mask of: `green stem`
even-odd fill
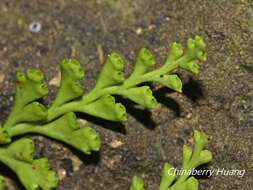
[[[193,152],[192,156],[188,164],[182,169],[185,171],[189,171],[193,170],[196,166],[197,165],[196,160],[198,160],[199,154],[200,156],[201,148],[197,146],[195,146],[195,148]],[[188,175],[180,175],[173,187],[173,188],[169,190],[173,190],[174,186],[176,187],[180,185],[183,182],[190,176]]]
[[[1,149],[0,150],[0,162],[1,162],[6,165],[14,171],[16,171],[17,168],[19,168],[19,164],[16,160],[12,158],[7,154],[6,155],[6,151]]]
[[[185,189],[185,186],[181,183],[176,182],[173,186],[168,188],[167,190],[181,190]]]
[[[145,82],[151,82],[154,76],[158,76],[169,73],[176,69],[181,61],[184,61],[185,57],[183,57],[171,63],[167,61],[164,66],[154,71],[149,72],[141,76],[133,77],[131,77],[125,81],[122,85],[117,86],[113,86],[101,89],[94,89],[88,93],[82,96],[82,99],[80,100],[73,101],[56,108],[49,108],[48,112],[48,116],[47,120],[50,121],[56,118],[65,113],[72,111],[77,112],[82,111],[79,109],[80,105],[84,106],[96,100],[102,96],[108,94],[118,94],[123,90],[133,87]]]
[[[93,102],[103,96],[109,94],[113,94],[115,95],[120,94],[121,91],[138,85],[142,83],[152,81],[152,77],[170,73],[171,72],[176,69],[181,61],[185,61],[185,56],[176,61],[172,62],[167,61],[162,67],[154,71],[149,72],[140,76],[130,77],[121,85],[108,87],[101,89],[94,89],[88,93],[83,95],[80,99],[70,102],[58,107],[53,107],[49,108],[47,120],[51,121],[67,112],[83,112],[84,106],[89,104]],[[43,134],[43,129],[35,126],[24,124],[15,125],[15,120],[11,120],[11,118],[15,118],[13,114],[17,114],[16,108],[14,108],[11,113],[9,118],[4,127],[8,132],[11,137],[18,135],[29,133],[33,132]]]
[[[30,125],[28,124],[19,124],[7,130],[8,134],[12,137],[19,135],[21,135],[29,133],[41,133],[43,131],[42,128],[42,127]]]
[[[12,110],[11,111],[11,112],[8,117],[7,121],[4,123],[3,127],[4,129],[8,129],[15,125],[16,123],[16,118],[18,117],[15,117],[19,114],[20,106],[16,106],[18,105],[15,106],[14,106]],[[13,104],[15,105],[15,103]]]
[[[185,179],[186,181],[189,176],[189,175],[186,174],[184,175],[180,175],[173,186],[170,188],[168,189],[170,190],[177,189],[181,189],[179,188],[181,185],[183,181],[184,183]],[[190,168],[188,169],[183,169],[183,170],[188,172],[188,171],[193,169],[194,168]]]

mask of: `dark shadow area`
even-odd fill
[[[82,152],[70,146],[65,144],[71,152],[81,160],[82,164],[86,165],[90,165],[97,166],[101,159],[100,151],[96,152],[93,152],[89,155]],[[71,159],[67,158],[63,158],[60,163],[61,167],[65,169],[67,171],[67,175],[68,177],[72,175],[74,173],[74,169],[73,162]]]
[[[74,169],[73,168],[73,163],[71,159],[67,158],[63,158],[60,162],[60,166],[66,170],[64,171],[68,171],[66,173],[67,177],[70,177],[73,173]]]
[[[94,151],[90,153],[92,154],[86,154],[78,150],[70,145],[65,143],[65,142],[57,140],[58,139],[51,138],[47,136],[41,135],[44,137],[52,140],[62,144],[62,146],[64,146],[67,148],[81,160],[82,162],[83,163],[87,165],[97,165],[100,160],[100,151],[96,152]],[[37,142],[35,138],[34,142],[36,146],[35,152],[34,155],[34,159],[38,159],[43,157],[45,156],[44,151],[44,145],[42,148],[38,145],[41,144]],[[67,160],[63,158],[61,163],[65,170],[69,172],[69,173],[73,172],[71,160]],[[16,139],[20,139],[23,135],[19,135],[21,136],[14,136],[16,137],[12,140],[15,141]],[[33,137],[39,136],[41,136],[35,133],[30,133],[28,134],[35,136]],[[2,168],[2,165],[0,165],[0,168]],[[5,166],[8,170],[9,168]],[[12,174],[15,176],[15,173]],[[2,170],[1,171],[2,173]]]
[[[68,144],[62,141],[59,141],[55,139],[45,136],[43,137],[48,138],[58,142],[59,143],[60,143],[67,148],[82,161],[83,164],[88,165],[96,165],[99,163],[100,159],[100,151],[97,152],[93,151],[92,150],[91,154],[87,154],[82,152]],[[66,158],[62,158],[61,162],[61,166],[66,170],[68,175],[73,173],[73,164],[71,159]],[[40,158],[45,156],[44,153],[43,149],[42,152],[39,153],[39,157],[37,155],[37,158]],[[38,142],[37,144],[36,142],[36,150],[38,146],[37,147]],[[36,135],[35,133],[34,135]]]
[[[46,138],[47,138],[51,139],[60,143],[67,148],[81,160],[83,164],[88,165],[97,165],[99,163],[100,159],[100,151],[94,152],[96,151],[92,151],[91,154],[87,154],[82,152],[68,144],[62,141],[59,141],[56,139],[51,138],[47,136],[43,136]],[[73,171],[72,160],[63,158],[61,163],[65,170],[69,172],[71,174]],[[44,155],[43,151],[40,155],[40,157],[43,157]],[[37,145],[36,143],[36,147],[37,149]],[[34,135],[36,135],[35,133]]]
[[[251,64],[243,64],[242,67],[249,73],[253,73],[253,65]]]
[[[190,77],[189,81],[183,85],[183,94],[193,102],[196,103],[198,103],[198,99],[199,100],[204,98],[203,88],[202,84],[191,77]]]
[[[211,177],[211,172],[209,168],[207,167],[211,164],[208,163],[203,165],[202,165],[196,168],[197,169],[194,169],[199,172],[196,172],[196,173],[200,172],[201,170],[201,173],[193,175],[191,176],[193,176],[197,179],[207,179]]]
[[[89,155],[83,153],[72,147],[70,147],[70,150],[81,160],[83,164],[88,165],[97,165],[99,162],[101,158],[100,151],[96,152],[93,152]]]
[[[145,127],[151,130],[153,130],[155,128],[156,124],[152,118],[151,117],[152,114],[151,111],[146,109],[140,108],[137,107],[136,103],[135,103],[128,99],[124,98],[120,96],[115,96],[115,98],[117,102],[121,102],[125,107],[128,113],[135,118],[138,122],[142,123]]]
[[[106,129],[108,129],[118,133],[125,134],[126,134],[126,132],[125,125],[119,122],[116,122],[110,121],[93,116],[83,113],[76,113],[76,115],[78,118],[82,118],[92,123],[100,126]]]
[[[163,87],[153,92],[153,94],[156,98],[158,102],[164,105],[169,109],[173,111],[175,116],[178,117],[180,117],[181,111],[180,105],[172,98],[171,97],[167,97],[166,95],[171,93],[174,92],[174,91],[166,87]]]
[[[1,163],[0,162],[1,174],[1,175],[5,176],[13,180],[14,181],[15,181],[16,186],[18,190],[25,190],[24,186],[23,186],[17,176],[10,168],[5,165]]]

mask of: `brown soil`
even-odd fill
[[[57,189],[62,190],[125,190],[129,189],[132,177],[137,174],[144,178],[147,190],[154,190],[158,188],[162,164],[167,161],[180,168],[182,144],[192,142],[192,133],[195,128],[203,130],[212,137],[209,147],[215,157],[208,168],[246,169],[246,175],[242,178],[235,176],[214,176],[208,179],[200,179],[200,189],[211,190],[253,190],[253,78],[253,0],[153,0],[138,1],[124,0],[36,0],[32,1],[20,0],[0,0],[0,122],[4,121],[10,111],[14,94],[14,75],[17,70],[32,67],[40,68],[47,76],[49,81],[56,76],[59,71],[58,63],[63,58],[75,57],[80,60],[86,71],[86,76],[83,82],[88,90],[92,87],[102,66],[100,62],[103,57],[114,49],[125,57],[127,63],[126,72],[130,72],[138,49],[142,47],[149,47],[156,56],[159,64],[163,63],[168,50],[168,44],[177,41],[185,43],[188,38],[196,34],[202,35],[207,43],[208,59],[201,67],[201,74],[196,77],[180,72],[185,82],[183,94],[173,93],[162,90],[155,91],[157,98],[160,103],[158,109],[151,112],[128,108],[130,115],[128,122],[121,124],[107,122],[92,118],[85,118],[100,133],[103,144],[101,152],[90,156],[84,156],[79,153],[52,140],[41,137],[32,137],[36,140],[37,148],[36,156],[45,156],[49,158],[53,168],[60,172],[63,178]],[[33,22],[38,22],[43,27],[36,33],[31,32],[28,25]],[[55,87],[51,85],[53,95],[55,91]],[[15,184],[12,189],[18,189]]]

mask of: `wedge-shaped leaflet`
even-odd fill
[[[129,99],[138,104],[143,106],[145,108],[149,108],[151,109],[156,107],[157,106],[157,102],[155,98],[152,94],[152,92],[149,86],[144,86],[142,87],[137,87],[124,90],[118,92],[118,94],[128,98]]]
[[[180,67],[194,74],[198,74],[199,72],[200,67],[199,66],[197,63],[197,61],[192,61],[190,62],[186,63],[188,64],[183,64],[179,65],[182,66]]]
[[[96,84],[95,89],[99,89],[102,88],[119,84],[123,82],[124,80],[124,76],[123,72],[124,66],[124,61],[122,57],[118,54],[114,52],[109,55],[101,72],[98,79]]]
[[[188,55],[192,57],[194,59],[198,59],[202,61],[206,61],[207,57],[207,55],[204,50],[205,50],[206,45],[203,39],[199,36],[195,36],[195,38],[194,39],[190,38],[189,38],[187,43],[188,49]]]
[[[170,64],[175,61],[179,59],[179,58],[183,56],[184,53],[182,45],[179,43],[175,42],[173,43],[172,43],[169,54],[166,61],[165,65]]]
[[[62,61],[61,66],[61,83],[55,99],[53,103],[52,107],[56,107],[61,105],[69,101],[79,97],[83,95],[84,91],[84,90],[81,84],[80,85],[80,81],[84,76],[84,71],[81,65],[78,60],[72,59],[66,59]]]
[[[44,76],[42,72],[40,70],[36,69],[28,69],[26,73],[18,72],[16,75],[17,84],[16,87],[16,92],[15,103],[18,106],[22,107],[29,103],[47,95],[48,93],[48,89],[45,83],[44,82]]]
[[[93,128],[89,127],[80,128],[80,126],[77,121],[74,113],[72,112],[71,112],[66,114],[57,120],[40,128],[36,128],[38,132],[39,132],[45,135],[61,141],[66,143],[87,154],[90,154],[92,150],[93,151],[97,151],[100,149],[101,143],[99,136],[95,130]]]
[[[91,103],[86,105],[80,105],[80,109],[79,110],[90,115],[96,116],[107,120],[118,121],[126,121],[127,119],[127,115],[125,107],[120,103],[116,103],[114,97],[110,95],[106,95]]]
[[[134,176],[132,180],[132,184],[131,185],[130,190],[144,190],[145,189],[144,184],[144,183],[143,179],[137,176]]]
[[[48,161],[46,158],[38,159],[34,160],[33,157],[34,149],[34,145],[31,139],[24,138],[14,142],[10,145],[0,148],[0,161],[7,165],[9,167],[15,172],[22,183],[27,190],[32,190],[39,189],[48,190],[52,189],[56,187],[58,183],[58,178],[55,172],[50,169]]]
[[[92,150],[93,151],[97,151],[100,149],[101,143],[100,139],[97,133],[93,128],[89,127],[80,128],[80,126],[77,121],[75,114],[73,112],[69,112],[53,122],[50,123],[45,125],[39,126],[41,125],[25,124],[21,124],[14,127],[9,130],[9,132],[13,137],[17,134],[28,133],[38,133],[66,143],[87,154],[90,154]]]
[[[206,61],[207,57],[207,53],[205,51],[205,46],[206,46],[204,41],[200,36],[196,36],[194,39],[190,38],[187,43],[188,49],[185,56],[181,61],[179,64],[180,67],[194,74],[198,74],[199,72],[199,68],[198,61]]]
[[[137,57],[136,62],[132,75],[131,74],[130,78],[133,77],[139,76],[147,72],[149,68],[153,66],[155,63],[155,59],[151,52],[147,49],[146,48],[142,48],[139,52]]]
[[[177,177],[174,171],[175,169],[176,168],[172,168],[174,167],[168,163],[165,163],[163,167],[162,176],[161,182],[159,190],[167,190],[169,188],[176,178]]]
[[[47,118],[47,108],[45,106],[38,102],[33,102],[27,105],[23,108],[21,113],[18,115],[17,116],[16,122],[18,123],[21,122],[34,122],[44,120]]]
[[[17,84],[16,85],[16,92],[14,105],[12,111],[3,127],[6,129],[11,127],[18,123],[19,122],[32,121],[36,121],[45,119],[47,113],[45,107],[38,103],[32,103],[32,102],[41,98],[47,95],[48,93],[48,89],[45,83],[44,82],[44,76],[42,72],[40,70],[36,69],[28,69],[26,73],[20,72],[19,71],[16,75]],[[31,114],[31,113],[35,113],[36,114]]]
[[[157,82],[171,89],[181,93],[182,91],[182,83],[181,79],[176,75],[174,74],[172,75],[163,75],[156,77],[153,78],[153,81],[156,82]]]

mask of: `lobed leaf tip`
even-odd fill
[[[90,127],[86,127],[80,130],[83,130],[87,137],[88,141],[89,144],[91,148],[90,150],[95,151],[99,151],[101,146],[101,141],[98,134],[95,129],[94,129]]]
[[[150,50],[146,48],[142,48],[139,52],[138,57],[139,61],[143,62],[143,64],[145,64],[147,66],[151,66],[155,64],[155,59],[153,55]]]
[[[132,184],[130,190],[144,190],[145,186],[144,188],[144,182],[142,178],[138,176],[134,176],[132,180]]]
[[[33,155],[35,150],[35,146],[32,140],[27,138],[26,138],[24,142],[22,143],[27,144],[22,147],[26,149],[24,150],[18,150],[21,152],[16,152],[19,154],[15,156],[20,160],[26,161],[28,162],[32,162],[33,160]]]
[[[38,102],[34,102],[30,104],[27,106],[31,106],[31,109],[34,110],[34,114],[38,115],[43,118],[45,118],[47,115],[47,108],[42,104]]]
[[[191,38],[189,38],[187,42],[187,46],[190,51],[194,51],[195,47],[196,47],[195,44],[195,40]]]
[[[84,70],[81,65],[79,61],[76,59],[63,59],[61,63],[61,67],[63,71],[64,72],[68,73],[74,76],[75,76],[75,78],[80,80],[81,79],[84,77]]]
[[[200,153],[199,163],[200,165],[205,164],[211,161],[212,159],[212,153],[208,150],[202,150]]]
[[[31,167],[35,170],[40,171],[40,169],[44,169],[48,170],[49,168],[49,163],[47,158],[42,158],[34,160],[33,164],[32,162],[33,167]]]
[[[201,61],[206,61],[207,59],[207,53],[202,51],[198,51],[200,52],[197,52],[197,58]]]
[[[32,140],[33,139],[27,138],[23,138],[19,140],[14,142],[8,146],[8,150],[14,155],[15,159],[22,161],[24,161],[30,163],[33,161],[33,156],[35,148],[35,146]]]
[[[166,162],[167,163],[165,163],[163,168],[165,169],[163,170],[169,170],[169,169],[174,167],[170,164]]]
[[[17,82],[21,83],[25,83],[26,81],[26,77],[24,72],[18,71],[16,74],[16,78]]]
[[[171,174],[170,171],[170,170],[174,168],[172,165],[166,162],[165,164],[164,162],[162,174],[163,177],[167,177],[176,176],[176,174],[175,173]]]
[[[157,82],[163,85],[176,91],[180,93],[182,92],[182,85],[183,87],[181,79],[175,74],[171,74],[173,75],[161,75],[158,77],[153,79],[154,82]]]
[[[198,74],[200,70],[200,66],[198,65],[196,61],[193,61],[185,63],[180,63],[180,67],[194,74]]]
[[[181,79],[176,75],[170,75],[170,77],[169,84],[168,84],[170,88],[171,88],[176,91],[180,93],[182,93],[182,85],[183,87]]]
[[[36,177],[34,180],[35,180],[35,183],[34,183],[39,189],[39,187],[42,189],[52,189],[56,187],[59,181],[59,179],[55,171],[51,170],[49,164],[48,159],[46,158],[39,158],[41,159],[34,160],[32,164],[32,168],[33,172]],[[35,175],[36,174],[38,175]]]
[[[208,136],[203,132],[201,132],[197,130],[195,130],[194,133],[194,140],[196,144],[199,143],[203,144],[204,147],[208,142]]]
[[[128,116],[127,118],[127,116],[126,109],[124,105],[120,103],[116,103],[115,107],[116,107],[117,116],[120,121],[127,121]]]
[[[109,55],[109,59],[114,69],[117,70],[122,71],[124,67],[124,61],[120,54],[116,53],[117,52],[113,52]]]
[[[124,90],[123,90],[117,93],[119,94],[126,97],[136,103],[144,107],[145,108],[151,108],[151,109],[156,107],[157,106],[157,102],[155,98],[152,93],[152,92],[149,86],[144,86],[140,87],[137,87],[131,88]]]
[[[27,78],[35,82],[39,83],[43,81],[44,79],[44,75],[39,69],[31,68],[26,71]]]
[[[63,118],[66,122],[67,125],[73,130],[79,129],[80,127],[80,126],[77,121],[77,118],[74,112],[70,112],[66,113],[63,117]]]
[[[204,50],[206,47],[206,45],[203,38],[200,36],[196,35],[195,38],[196,45],[201,49]]]
[[[154,108],[157,106],[157,101],[155,97],[153,96],[152,91],[149,86],[144,86],[143,89],[143,93],[142,91],[145,104],[145,107],[153,109]]]
[[[1,127],[0,128],[0,144],[7,144],[11,142],[11,138],[7,131]]]
[[[174,56],[173,57],[176,59],[182,56],[184,52],[183,49],[182,45],[180,43],[174,42],[173,44],[172,42],[171,51],[170,53]]]
[[[199,189],[198,186],[199,188],[199,183],[197,179],[193,177],[190,177],[189,180],[188,178],[186,182],[187,190],[198,190]]]

